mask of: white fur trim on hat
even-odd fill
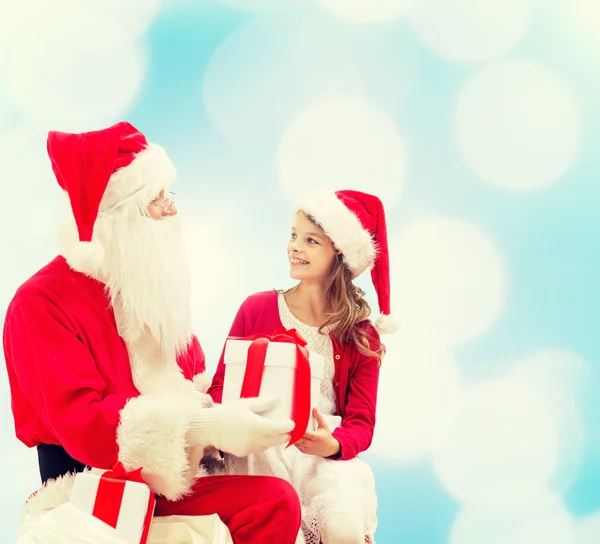
[[[375,327],[376,331],[380,334],[391,334],[395,332],[399,329],[399,324],[396,318],[392,315],[380,314],[377,318],[375,322]]]
[[[177,177],[177,170],[163,148],[159,145],[150,143],[147,148],[137,154],[134,159],[129,165],[118,170],[111,176],[100,206],[100,211],[107,211],[121,206],[126,207],[132,205],[136,207],[145,207],[163,191],[167,191]]]
[[[68,251],[64,252],[64,256],[67,262],[72,269],[85,274],[95,277],[101,268],[104,258],[104,251],[102,245],[97,242],[92,241],[90,242],[78,242],[71,247]]]
[[[339,251],[343,254],[344,260],[353,273],[355,277],[359,275],[367,269],[373,266],[376,254],[376,248],[371,235],[362,225],[360,221],[338,198],[334,192],[328,191],[322,191],[300,200],[296,203],[294,213],[301,211],[310,216],[320,225]]]

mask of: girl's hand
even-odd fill
[[[314,455],[322,457],[330,457],[337,454],[340,450],[339,442],[334,438],[327,424],[317,408],[313,408],[313,416],[317,424],[317,431],[307,431],[303,437],[294,445],[303,453],[309,455]]]

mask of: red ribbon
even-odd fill
[[[126,484],[128,481],[147,485],[142,476],[142,467],[133,471],[127,471],[121,462],[114,465],[113,469],[102,474],[100,477],[97,493],[92,515],[116,529]],[[151,491],[150,494],[143,529],[140,540],[140,544],[146,544],[148,536],[155,505],[155,496]]]
[[[292,419],[295,424],[287,447],[292,445],[304,436],[310,419],[311,403],[311,374],[308,349],[306,347],[307,341],[294,329],[277,329],[273,335],[257,334],[245,337],[229,337],[228,340],[252,340],[248,351],[246,367],[240,397],[245,398],[259,397],[268,346],[269,342],[278,342],[295,344],[296,348],[295,375],[292,402]]]

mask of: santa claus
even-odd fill
[[[129,123],[122,122],[104,130],[80,134],[53,132],[48,135],[48,152],[57,181],[68,198],[72,213],[60,231],[62,253],[20,286],[7,310],[4,331],[4,350],[11,391],[16,435],[27,447],[37,447],[43,488],[26,506],[29,516],[65,502],[74,474],[88,467],[110,469],[119,460],[129,471],[142,467],[144,478],[158,496],[155,516],[217,514],[228,527],[236,544],[262,542],[293,543],[300,525],[300,507],[294,490],[281,479],[241,476],[204,476],[200,463],[205,448],[212,447],[241,457],[288,441],[293,421],[274,421],[260,415],[274,405],[274,399],[244,399],[230,404],[214,405],[204,393],[206,387],[204,355],[190,325],[190,285],[177,208],[169,191],[177,172],[162,147],[152,144]]]

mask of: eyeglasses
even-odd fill
[[[174,202],[176,195],[177,194],[173,192],[169,192],[166,196],[160,197],[156,199],[149,204],[152,206],[156,206],[162,208],[163,212],[168,212],[170,208]]]

